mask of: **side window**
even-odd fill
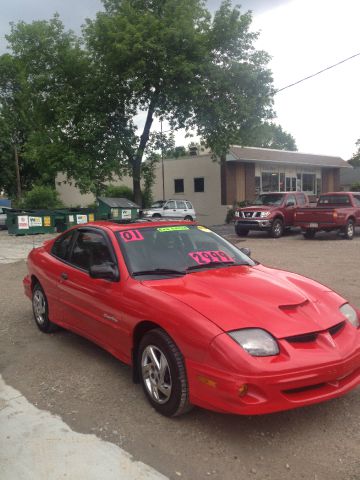
[[[106,263],[114,263],[105,239],[101,233],[87,230],[80,230],[74,245],[70,261],[73,265],[88,271],[91,265],[100,265]]]
[[[4,211],[3,213],[3,210],[0,206],[0,214],[5,213]]]
[[[186,203],[186,207],[189,209],[193,209],[193,207],[191,203],[187,201]]]
[[[306,203],[305,195],[304,194],[301,194],[297,195],[297,203],[301,206],[305,205]]]
[[[290,195],[287,197],[286,204],[287,205],[292,202],[294,206],[295,205],[297,204],[296,199],[294,195]]]
[[[360,207],[360,195],[354,195],[354,202],[357,207]]]
[[[166,203],[166,207],[169,209],[174,209],[176,208],[176,204],[175,201],[169,201]]]
[[[52,255],[62,260],[67,260],[72,240],[74,232],[75,231],[70,231],[63,235],[55,241],[51,251]]]
[[[178,201],[176,202],[177,204],[177,208],[180,209],[186,209],[186,205],[184,201]]]

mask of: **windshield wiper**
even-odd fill
[[[156,268],[156,269],[149,270],[145,270],[132,272],[133,277],[134,276],[147,275],[182,275],[180,276],[186,275],[186,271],[177,270],[173,269],[160,268]]]
[[[187,271],[197,270],[198,269],[210,267],[217,267],[221,266],[221,267],[225,266],[229,267],[230,266],[249,265],[248,263],[237,263],[230,261],[224,261],[220,262],[216,261],[211,261],[211,262],[204,264],[200,264],[188,267],[186,270]]]

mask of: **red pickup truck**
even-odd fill
[[[246,236],[250,230],[268,231],[270,236],[274,238],[282,237],[284,230],[294,226],[294,216],[299,208],[308,205],[308,197],[302,192],[288,192],[284,193],[266,193],[259,195],[251,206],[236,209],[234,214],[235,226],[235,232],[240,236]]]
[[[345,238],[350,240],[354,237],[356,224],[360,226],[360,192],[333,192],[320,195],[316,207],[300,209],[296,212],[295,219],[295,226],[301,227],[303,234],[306,239],[314,238],[317,231],[331,231],[336,230],[343,234]]]

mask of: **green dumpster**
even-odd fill
[[[54,211],[54,221],[57,232],[62,232],[75,225],[79,225],[95,221],[95,210],[87,208],[70,208],[68,209],[59,209]]]
[[[55,228],[52,210],[20,210],[12,209],[7,214],[7,221],[8,233],[11,235],[24,235],[35,234],[54,233]]]
[[[97,200],[98,207],[96,213],[97,219],[102,220],[132,220],[137,218],[139,214],[140,207],[133,202],[125,198],[120,198],[98,197]]]

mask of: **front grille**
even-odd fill
[[[255,211],[243,211],[242,214],[242,218],[257,218],[261,217],[261,212]]]
[[[285,340],[289,342],[290,343],[308,343],[316,341],[317,338],[320,333],[328,332],[333,338],[337,334],[343,329],[345,325],[345,321],[343,321],[326,330],[319,332],[314,332],[298,335],[286,337]]]

